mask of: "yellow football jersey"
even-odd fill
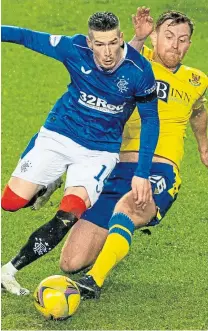
[[[153,51],[144,46],[142,54],[151,62],[157,84],[158,104],[158,109],[160,121],[160,133],[158,143],[155,152],[155,154],[166,158],[174,162],[179,168],[184,152],[184,140],[187,123],[191,115],[193,109],[199,108],[200,104],[198,103],[205,101],[204,94],[208,85],[208,78],[204,73],[196,69],[184,65],[180,65],[176,72],[171,72],[160,64],[152,60],[153,55]],[[140,142],[140,117],[136,108],[132,115],[126,124],[123,135],[123,141],[121,151],[138,151]]]

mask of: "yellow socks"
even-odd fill
[[[122,213],[115,213],[111,218],[109,224],[109,233],[103,248],[96,261],[92,268],[87,274],[92,276],[95,281],[100,288],[102,286],[108,274],[113,268],[116,264],[120,262],[128,253],[130,248],[133,232],[135,227],[133,222],[129,217]]]

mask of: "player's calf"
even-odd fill
[[[6,268],[6,278],[10,278],[10,282],[4,282],[3,285],[9,292],[20,295],[18,293],[18,289],[20,286],[16,281],[14,277],[15,273],[47,253],[57,246],[71,228],[77,221],[81,215],[86,209],[84,201],[80,198],[76,196],[72,195],[68,195],[63,198],[59,210],[56,214],[52,220],[42,226],[34,232],[32,234],[29,238],[25,246],[22,247],[20,251],[7,265],[3,266],[3,268]],[[13,282],[12,287],[8,284]],[[13,291],[14,286],[16,289]],[[9,264],[9,271],[8,269]]]

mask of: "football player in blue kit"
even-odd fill
[[[19,44],[55,59],[63,63],[70,75],[71,81],[67,90],[53,107],[38,134],[29,145],[13,173],[2,195],[2,209],[13,212],[31,205],[38,195],[42,194],[43,189],[60,178],[63,173],[67,173],[64,196],[57,212],[50,222],[42,226],[30,236],[28,243],[23,248],[21,260],[15,257],[4,272],[2,279],[3,286],[9,291],[18,295],[27,294],[27,290],[21,288],[13,276],[16,271],[47,253],[57,245],[85,211],[94,205],[102,191],[104,182],[119,160],[119,153],[124,126],[137,104],[142,124],[139,162],[132,180],[132,186],[135,202],[139,207],[152,200],[151,186],[149,180],[150,170],[159,132],[156,86],[150,63],[133,48],[123,41],[123,34],[120,30],[118,18],[114,14],[107,12],[97,12],[89,18],[88,25],[89,31],[88,36],[76,35],[72,37],[49,34],[11,26],[2,26],[2,41]],[[42,250],[34,249],[41,243]]]

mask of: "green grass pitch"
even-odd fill
[[[207,307],[208,303],[207,266],[208,250],[207,246],[208,230],[208,182],[207,169],[201,164],[193,134],[188,127],[184,160],[181,172],[183,183],[178,199],[164,220],[158,227],[152,228],[149,236],[141,232],[135,233],[130,256],[114,270],[106,281],[100,301],[82,302],[78,311],[72,319],[61,322],[45,321],[34,308],[32,297],[18,297],[8,294],[2,294],[2,330],[9,330],[117,330],[208,330]],[[40,127],[57,98],[65,91],[68,83],[68,75],[63,65],[51,59],[16,45],[4,44],[2,50],[2,187],[6,184],[17,162],[20,155],[30,138]],[[119,16],[126,40],[130,40],[133,32],[131,24],[131,15],[139,5],[150,6],[155,19],[163,10],[176,9],[183,11],[192,17],[196,25],[196,30],[193,37],[193,43],[184,63],[198,68],[207,73],[208,69],[207,54],[208,39],[207,0],[145,0],[141,1],[125,0],[2,0],[2,23],[25,27],[54,34],[64,34],[87,33],[87,19],[92,12],[103,10],[112,11]],[[25,242],[29,234],[53,216],[60,201],[63,189],[57,191],[49,202],[40,212],[33,212],[28,209],[13,213],[2,212],[2,263],[6,262],[14,256]],[[61,273],[58,262],[61,248],[61,243],[54,251],[26,268],[18,274],[18,280],[32,292],[40,281],[49,275]]]

